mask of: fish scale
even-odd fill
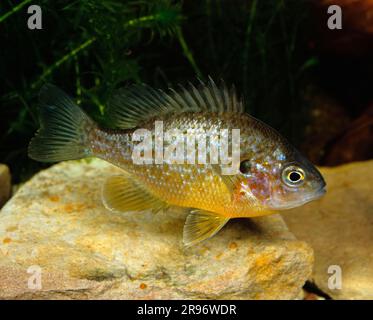
[[[185,245],[195,244],[213,236],[232,218],[261,216],[302,205],[325,194],[325,183],[319,171],[273,128],[245,113],[242,101],[238,99],[234,90],[228,90],[224,84],[219,88],[211,79],[207,84],[201,83],[198,89],[191,84],[189,89],[181,87],[178,91],[171,89],[168,93],[143,85],[136,85],[119,91],[112,99],[107,110],[115,130],[100,129],[69,97],[56,87],[49,85],[43,87],[40,94],[41,107],[41,127],[30,143],[29,156],[36,160],[48,162],[77,159],[94,156],[105,160],[123,169],[123,174],[108,178],[103,187],[103,202],[106,208],[115,212],[153,210],[157,211],[172,206],[190,207],[183,231],[183,241]],[[176,128],[183,137],[195,137],[197,142],[202,135],[208,134],[215,138],[209,139],[205,149],[208,161],[211,149],[220,150],[223,146],[219,135],[228,133],[228,150],[233,150],[232,129],[240,129],[240,162],[235,174],[224,175],[222,163],[201,163],[189,164],[184,157],[184,163],[172,163],[165,159],[163,163],[137,164],[133,162],[133,154],[139,144],[132,138],[139,128],[152,133],[151,146],[154,150],[156,121],[162,121],[164,133]],[[168,148],[169,142],[164,138],[164,148]]]
[[[243,205],[232,201],[229,191],[218,174],[212,170],[210,165],[194,165],[180,164],[170,165],[166,164],[160,165],[153,164],[141,165],[134,164],[131,158],[134,145],[131,141],[131,136],[136,129],[136,127],[128,132],[114,132],[97,129],[94,135],[90,138],[93,142],[94,155],[114,164],[129,172],[142,181],[155,196],[159,197],[173,205],[185,207],[199,208],[212,211],[230,217],[237,217],[263,215],[263,208],[256,201],[248,201]],[[222,115],[214,113],[185,113],[181,114],[169,114],[163,117],[152,118],[146,123],[141,123],[141,128],[149,130],[153,133],[152,139],[154,142],[154,121],[163,121],[164,131],[177,129],[184,134],[198,136],[198,133],[205,133],[209,131],[214,135],[218,135],[221,129],[245,128],[242,133],[242,145],[248,146],[245,150],[245,157],[261,160],[266,155],[259,151],[264,137],[260,131],[254,132],[261,127],[255,125],[255,121],[251,117],[229,113]],[[184,177],[188,172],[188,180]],[[211,151],[207,147],[207,154]]]

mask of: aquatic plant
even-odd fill
[[[304,51],[306,38],[303,33],[307,28],[308,7],[306,1],[292,0],[261,1],[255,0],[226,1],[208,0],[201,1],[141,0],[122,1],[118,0],[54,1],[42,0],[31,3],[42,7],[42,30],[28,30],[27,24],[29,0],[19,1],[6,0],[0,2],[0,38],[2,45],[0,52],[0,72],[2,79],[0,87],[0,161],[10,164],[16,182],[22,181],[41,168],[39,164],[27,158],[27,144],[38,126],[37,105],[37,93],[44,82],[53,82],[77,98],[78,103],[96,120],[109,127],[105,114],[107,100],[115,89],[132,82],[145,82],[160,88],[177,83],[184,83],[198,77],[204,80],[209,75],[216,79],[222,78],[229,84],[234,83],[245,97],[246,105],[249,112],[272,125],[294,141],[300,134],[304,120],[299,101],[299,88],[303,75],[317,60]]]

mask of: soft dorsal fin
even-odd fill
[[[151,209],[157,211],[167,208],[168,204],[155,196],[151,193],[140,183],[134,180],[127,174],[117,175],[108,178],[104,184],[102,192],[103,203],[107,209],[116,212],[139,211]]]
[[[119,90],[111,99],[109,103],[108,112],[110,118],[115,127],[124,129],[136,127],[140,123],[152,117],[169,113],[196,112],[211,112],[222,113],[226,112],[243,113],[244,111],[242,100],[237,97],[234,87],[229,90],[223,83],[218,87],[210,77],[206,84],[201,81],[197,87],[189,83],[189,89],[181,86],[177,89],[170,88],[167,93],[161,90],[152,88],[144,84],[135,85]]]
[[[183,234],[183,242],[185,246],[190,246],[205,240],[215,235],[229,220],[229,218],[223,217],[207,211],[201,210],[193,210],[187,217],[185,222]]]

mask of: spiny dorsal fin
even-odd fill
[[[200,81],[200,85],[197,87],[190,83],[188,89],[180,85],[178,90],[170,88],[168,93],[158,89],[154,89],[144,84],[139,85],[135,85],[119,90],[117,94],[113,96],[109,103],[108,113],[113,124],[117,127],[122,129],[135,127],[140,123],[152,117],[169,113],[196,112],[211,112],[222,113],[226,112],[243,113],[244,111],[242,100],[237,98],[234,86],[229,90],[223,83],[218,87],[210,77],[206,84]]]
[[[129,175],[123,174],[109,177],[104,184],[102,192],[103,203],[107,209],[116,212],[139,211],[151,209],[157,211],[167,208],[168,204],[153,195],[144,187],[139,183],[132,179]]]
[[[183,241],[184,245],[188,246],[196,244],[209,238],[216,234],[229,220],[229,218],[219,216],[211,212],[206,211],[202,210],[193,210],[187,217],[185,222],[183,234]]]

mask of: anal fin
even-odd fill
[[[223,217],[207,211],[201,210],[193,210],[187,217],[185,222],[183,234],[183,241],[184,245],[188,246],[193,245],[200,242],[205,240],[215,235],[229,220],[229,218]]]
[[[140,211],[151,209],[157,211],[161,210],[168,207],[168,204],[155,196],[143,186],[129,175],[117,175],[110,177],[105,181],[102,192],[103,203],[107,209],[117,212]]]

